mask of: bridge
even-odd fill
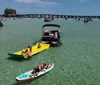
[[[84,19],[86,18],[87,20],[88,18],[95,19],[97,18],[100,19],[100,16],[86,16],[82,15],[84,16],[80,15],[64,15],[50,14],[18,14],[14,17],[18,17],[29,18],[50,18],[54,19],[57,18],[70,19],[81,19],[79,18]],[[10,17],[12,17],[12,15],[7,16]],[[4,16],[6,15],[1,15]]]

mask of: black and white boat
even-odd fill
[[[3,24],[0,20],[0,28],[1,26],[2,28]]]
[[[42,31],[43,35],[42,36],[41,42],[46,43],[51,45],[49,46],[56,46],[60,45],[61,41],[60,43],[60,25],[56,24],[45,24],[44,26],[43,24]]]

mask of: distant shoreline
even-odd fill
[[[94,16],[90,15],[92,16],[88,15],[62,15],[58,14],[60,15],[56,14],[23,14],[9,15],[5,15],[4,14],[0,15],[0,16],[7,17],[17,17],[30,18],[93,18],[91,19],[95,18],[99,18],[100,20],[100,16],[95,16],[97,15]]]

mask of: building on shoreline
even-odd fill
[[[16,10],[14,9],[6,8],[4,11],[4,15],[7,17],[12,17],[16,16]]]

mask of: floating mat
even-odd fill
[[[39,43],[38,43],[34,46],[32,46],[32,52],[30,53],[32,56],[36,54],[49,48],[50,46],[50,44]],[[23,54],[22,55],[22,50],[17,52],[16,52],[12,54],[8,53],[8,55],[14,55],[23,56],[24,58],[28,58],[28,56],[27,56]],[[38,44],[40,44],[41,47],[39,48],[38,49]],[[26,49],[29,51],[29,49],[27,47]]]

